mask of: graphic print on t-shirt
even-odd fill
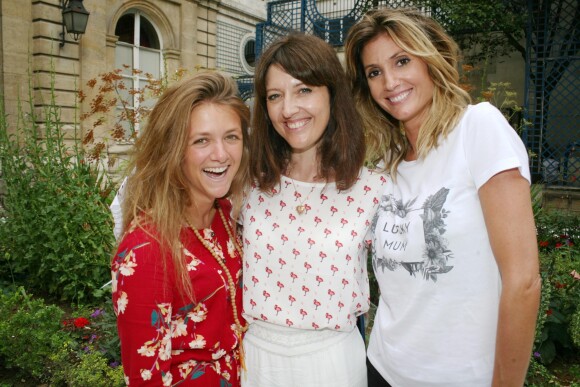
[[[420,272],[425,280],[437,281],[437,275],[449,272],[454,267],[448,265],[448,260],[453,257],[453,252],[447,248],[448,243],[444,236],[446,229],[445,219],[449,212],[443,208],[449,192],[449,188],[442,188],[434,194],[429,196],[421,207],[413,207],[417,201],[416,197],[410,200],[397,199],[392,195],[382,195],[378,212],[374,218],[372,227],[376,235],[382,233],[383,241],[377,247],[377,243],[373,243],[373,268],[376,272],[380,267],[384,273],[385,268],[394,271],[398,269],[403,269],[413,276]],[[405,256],[404,252],[407,246],[408,235],[412,222],[421,219],[424,236],[424,244],[421,259],[411,257],[407,260],[394,260],[391,255]],[[413,211],[423,211],[419,216],[411,216]]]

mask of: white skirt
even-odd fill
[[[247,372],[242,372],[241,381],[241,387],[367,387],[366,353],[364,341],[357,328],[349,332],[341,332],[329,330],[312,331],[285,327],[259,321],[251,324],[244,337],[243,342]]]

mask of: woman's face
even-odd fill
[[[402,122],[407,130],[418,130],[426,117],[433,99],[434,85],[428,71],[427,65],[423,60],[404,51],[385,33],[377,36],[364,46],[361,54],[361,58],[371,96],[380,107],[393,117]]]
[[[271,65],[268,70],[266,76],[266,100],[268,116],[278,134],[288,142],[294,153],[311,152],[316,153],[316,146],[326,129],[330,118],[330,95],[327,86],[309,86],[288,74],[279,65]]]
[[[240,164],[243,152],[243,135],[241,121],[234,109],[228,106],[212,103],[203,103],[193,109],[190,115],[188,144],[182,165],[183,171],[189,183],[190,194],[194,197],[196,203],[203,204],[213,203],[216,198],[224,197],[227,193]]]

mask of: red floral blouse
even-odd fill
[[[199,241],[191,229],[183,227],[181,238],[195,297],[195,303],[183,301],[175,285],[172,261],[166,258],[166,270],[162,261],[159,244],[141,228],[130,229],[122,239],[112,265],[113,299],[121,345],[122,362],[127,385],[200,386],[240,386],[239,375],[239,350],[232,309],[229,297],[227,277],[213,256]],[[203,238],[209,242],[217,254],[222,258],[236,283],[236,303],[239,321],[243,324],[241,292],[241,259],[222,222],[220,215],[216,212],[210,229],[198,230]],[[220,203],[227,220],[230,209],[229,203],[223,199]]]

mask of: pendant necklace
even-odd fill
[[[188,218],[186,217],[186,222],[193,231],[199,241],[210,253],[221,267],[227,278],[227,282],[228,288],[235,326],[236,336],[237,336],[240,349],[240,362],[243,369],[245,370],[244,352],[242,342],[242,335],[248,328],[248,323],[244,327],[239,320],[236,302],[236,286],[232,276],[225,263],[209,243],[202,237],[197,229],[193,227]],[[226,219],[221,208],[217,202],[215,205],[228,235],[229,239],[235,247],[235,248],[242,260],[243,252],[239,244],[237,239],[233,237],[233,232],[229,223]]]
[[[315,187],[311,187],[310,191],[304,200],[301,199],[302,195],[300,194],[296,188],[294,181],[291,177],[287,176],[291,181],[292,185],[294,189],[294,194],[295,198],[299,201],[299,203],[295,208],[298,214],[301,215],[305,212],[308,201],[309,198],[311,193],[315,190]]]

